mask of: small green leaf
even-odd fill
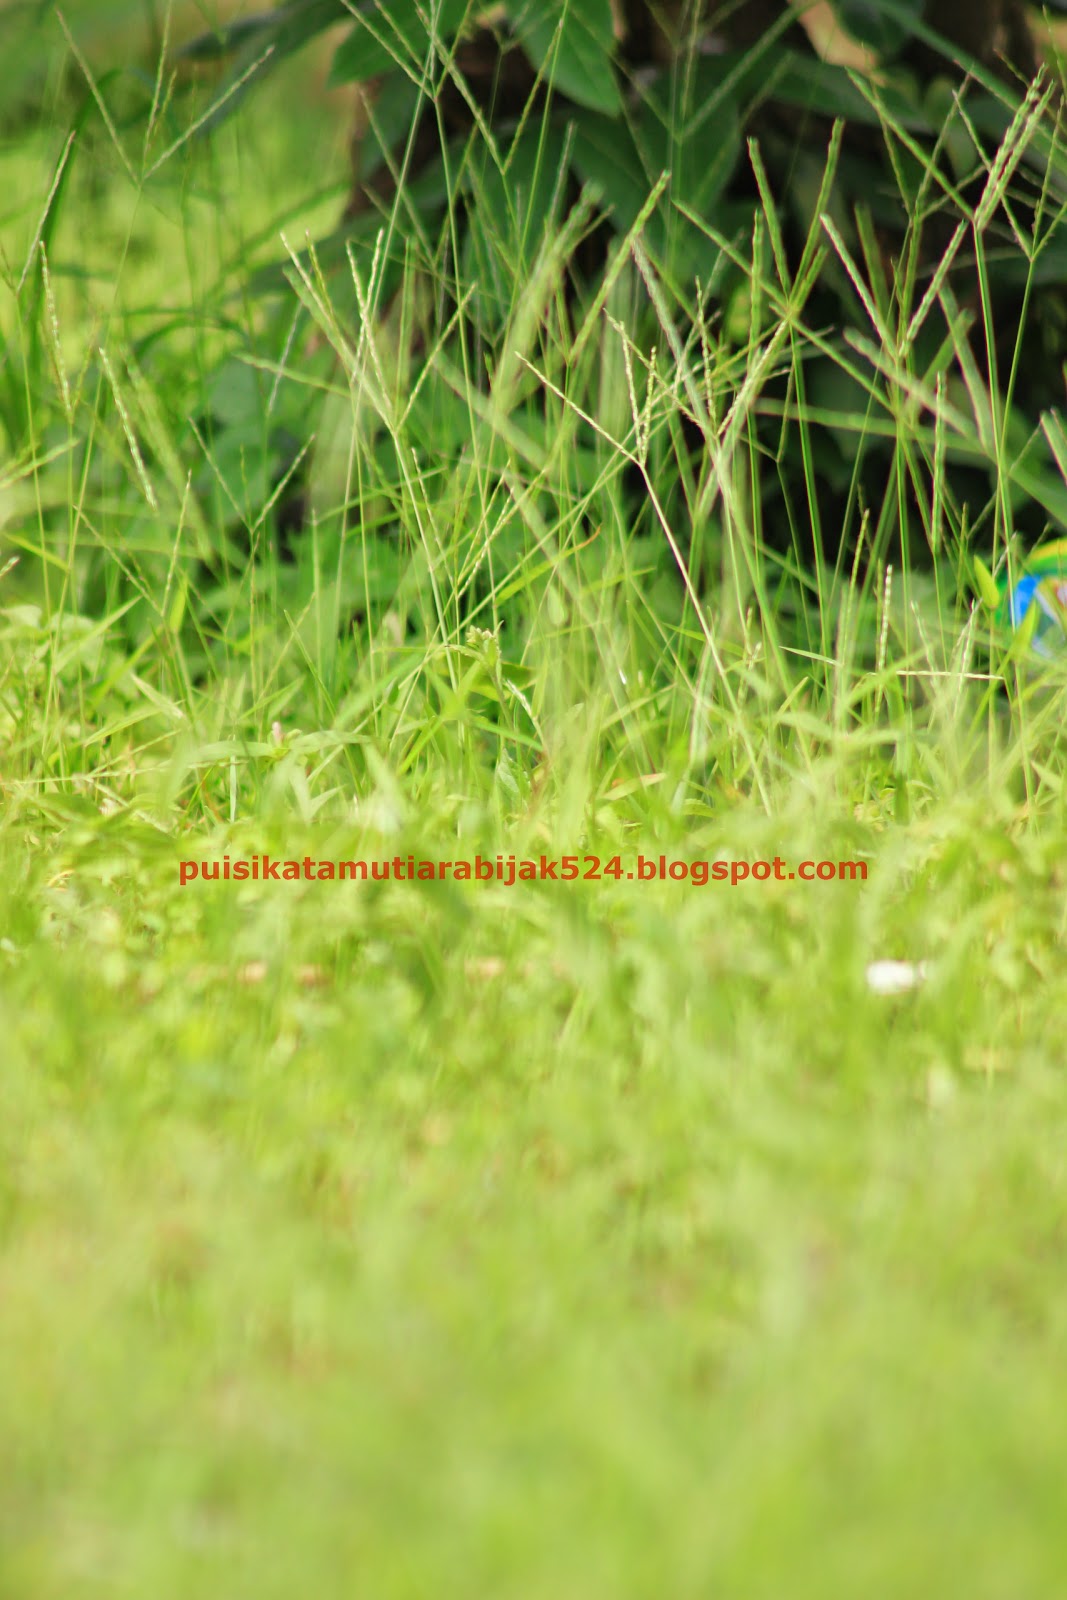
[[[189,588],[189,579],[187,573],[183,573],[176,585],[174,595],[167,613],[167,625],[175,634],[180,630],[185,614]]]
[[[1008,654],[1011,659],[1020,660],[1030,655],[1033,649],[1034,640],[1041,614],[1038,604],[1030,603],[1015,632]]]
[[[991,573],[978,556],[972,556],[972,562],[975,586],[977,593],[984,604],[991,609],[995,610],[999,606],[1001,597],[998,587]]]

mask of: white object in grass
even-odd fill
[[[874,993],[880,995],[896,995],[908,992],[920,986],[928,976],[928,964],[924,961],[916,962],[893,960],[880,960],[868,964],[866,971],[867,986]]]

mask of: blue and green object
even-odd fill
[[[1004,570],[995,580],[980,559],[974,559],[977,587],[985,602],[994,610],[998,624],[1020,634],[1022,643],[1047,660],[1067,653],[1067,538],[1044,545]]]

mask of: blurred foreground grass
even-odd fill
[[[176,884],[177,847],[124,821],[66,830],[59,844],[20,824],[4,830],[0,1110],[3,1483],[0,1503],[0,1588],[10,1596],[569,1595],[1049,1595],[1064,1572],[1062,1360],[1067,1189],[1062,1137],[1062,826],[1037,836],[970,803],[944,807],[925,826],[870,828],[799,801],[773,823],[745,808],[679,842],[679,854],[822,854],[830,837],[871,855],[867,885],[475,887]],[[426,820],[399,838],[242,827],[196,843],[214,854],[459,853],[453,836]],[[894,1000],[867,991],[864,964],[887,954],[931,959],[926,987]]]

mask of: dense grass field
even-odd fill
[[[1063,1384],[1067,1294],[1063,669],[1000,637],[974,595],[970,553],[996,564],[1017,500],[1004,436],[969,441],[992,452],[991,511],[978,533],[941,490],[946,436],[922,430],[902,371],[890,441],[898,464],[927,452],[933,471],[929,560],[902,565],[872,526],[865,557],[800,561],[752,427],[768,361],[798,370],[817,331],[780,283],[734,339],[642,325],[632,258],[576,336],[559,275],[565,216],[538,241],[492,233],[474,250],[465,300],[432,337],[433,241],[409,244],[399,298],[377,301],[377,267],[301,255],[344,204],[346,130],[307,102],[298,143],[286,134],[300,79],[284,75],[234,121],[184,137],[213,92],[179,114],[124,121],[124,83],[103,84],[68,148],[75,96],[56,69],[38,114],[13,120],[0,149],[0,432],[0,1594],[8,1600],[324,1597],[950,1597],[1046,1600],[1067,1583]],[[614,862],[598,879],[355,881],[203,876],[213,862],[496,858]],[[683,403],[718,416],[700,519],[682,537],[676,431]],[[479,295],[509,307],[507,357],[487,393],[464,325]],[[778,875],[641,880],[638,858],[735,867],[779,860]],[[867,969],[886,959],[926,964],[913,987],[881,993]],[[804,882],[807,861],[864,868]]]

